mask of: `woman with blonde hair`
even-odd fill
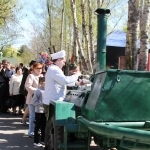
[[[29,137],[33,137],[34,135],[34,131],[35,123],[34,125],[35,117],[35,106],[32,104],[31,99],[32,101],[32,97],[35,91],[37,90],[39,81],[39,77],[42,77],[42,68],[44,66],[40,63],[37,62],[33,64],[32,69],[32,73],[28,75],[28,76],[25,83],[25,87],[28,92],[26,100],[26,104],[28,104],[29,110],[29,128],[28,133]]]

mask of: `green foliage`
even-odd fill
[[[125,32],[127,32],[127,26],[123,26],[123,29],[121,29]]]
[[[13,11],[14,7],[16,7],[17,0],[1,0],[0,3],[0,26],[1,26],[5,25],[7,20],[13,17],[14,12]]]
[[[18,2],[18,0],[0,0],[0,48],[1,50],[4,49],[10,45],[12,45],[14,41],[16,41],[18,37],[22,36],[21,35],[22,28],[19,23],[20,19],[24,18],[21,15],[21,6]]]
[[[23,52],[29,52],[30,50],[27,45],[22,45],[19,50],[18,50],[21,55]]]
[[[23,52],[19,58],[20,62],[22,62],[26,65],[28,65],[31,60],[33,60],[34,56],[31,52]]]
[[[17,53],[18,53],[17,49],[10,46],[8,47],[3,50],[3,57],[13,57],[17,58]]]
[[[31,60],[34,59],[34,55],[31,53],[31,49],[29,49],[27,45],[22,45],[18,51],[19,56],[18,54],[19,61],[25,63],[23,64],[28,65]]]
[[[10,58],[8,57],[12,58],[10,57],[14,58],[18,58],[19,61],[17,62],[22,62],[26,65],[28,65],[31,60],[34,59],[34,55],[32,54],[30,49],[25,45],[23,45],[19,50],[15,48],[11,47],[13,46],[8,46],[7,48],[3,49],[2,53],[3,51],[3,57],[5,57]]]

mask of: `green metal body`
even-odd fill
[[[107,27],[107,15],[106,15],[108,12],[108,10],[101,9],[97,9],[96,12],[98,13],[97,18],[98,23],[97,24],[98,28],[97,26],[97,40],[98,38],[97,43],[97,62],[96,66],[97,64],[96,69],[97,71],[101,70],[105,70],[106,68],[106,41],[107,29],[106,31]]]
[[[98,139],[98,143],[101,147],[105,148],[110,147],[118,147],[120,146],[119,150],[128,149],[150,149],[150,130],[150,115],[150,111],[149,107],[150,103],[150,91],[149,93],[150,85],[150,73],[146,72],[119,70],[106,70],[108,71],[97,72],[95,75],[91,91],[69,91],[66,98],[68,102],[53,102],[53,105],[55,105],[55,110],[56,124],[59,125],[65,126],[66,132],[67,133],[71,132],[76,133],[80,133],[84,138],[87,142],[87,149],[89,145],[88,139],[90,135],[87,133],[89,132]],[[110,142],[110,138],[114,140],[114,142]],[[125,143],[128,141],[130,143]]]
[[[98,20],[97,18],[98,24],[97,22],[98,27],[97,28],[97,39],[100,39],[98,40],[97,41],[97,68],[96,66],[97,71],[106,69],[106,36],[107,32],[106,34],[107,16],[104,14],[101,14],[97,15]]]
[[[75,107],[73,103],[70,103],[58,101],[53,101],[52,100],[51,105],[53,105],[55,109],[54,110],[56,123],[58,126],[61,125],[65,125],[67,121],[68,120],[74,120],[76,119],[75,112]],[[73,122],[75,121],[71,121]]]
[[[87,90],[81,91],[76,90],[72,91],[68,91],[66,98],[66,102],[52,101],[51,104],[54,109],[55,122],[56,126],[64,126],[64,141],[58,145],[60,149],[69,150],[67,149],[89,150],[90,146],[91,136],[94,137],[94,141],[102,148],[108,148],[115,147],[121,150],[133,149],[136,150],[146,150],[150,149],[150,91],[150,72],[135,71],[125,70],[106,70],[106,36],[107,14],[109,10],[98,9],[96,12],[98,13],[98,25],[97,60],[97,72],[93,76],[92,82],[93,82],[92,86],[90,91]],[[75,138],[72,143],[70,136],[72,133]]]
[[[85,107],[88,111],[95,112],[92,116],[87,113],[83,111],[83,113],[89,120],[93,120],[102,122],[107,121],[127,121],[125,122],[134,121],[146,121],[150,120],[150,108],[149,110],[150,102],[150,91],[149,93],[150,85],[150,72],[131,71],[121,70],[109,70],[106,72],[100,72],[96,74],[95,73],[95,78],[92,90],[91,91]]]

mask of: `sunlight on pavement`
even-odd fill
[[[17,120],[21,120],[21,118],[0,118],[0,120],[15,120],[13,119]]]
[[[0,128],[17,128],[14,126],[0,126]]]
[[[19,148],[21,146],[6,146],[6,148]]]
[[[13,124],[21,124],[21,122],[12,122],[14,123],[10,123]]]
[[[21,120],[22,119],[21,116],[9,116],[12,114],[3,114],[1,118],[0,119],[0,150],[31,150],[36,149],[33,144],[34,142],[33,138],[29,138],[28,133],[28,126],[26,126],[22,125]],[[43,148],[38,148],[38,150],[43,150]]]
[[[5,139],[0,139],[0,143],[7,143],[9,142]]]
[[[5,132],[0,130],[0,133],[6,134],[10,134],[23,133],[24,135],[25,131],[26,130],[13,130],[5,131]]]
[[[22,137],[29,137],[27,134]]]

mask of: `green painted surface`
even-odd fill
[[[98,123],[93,121],[93,122],[88,120],[81,116],[82,117],[78,117],[78,121],[87,127],[89,130],[90,131],[95,134],[100,136],[112,138],[121,139],[121,143],[123,147],[123,145],[124,141],[128,140],[131,141],[135,141],[133,142],[137,141],[137,143],[141,143],[148,144],[150,143],[150,131],[146,131],[134,129],[125,128],[116,126],[112,126],[112,125]],[[137,146],[135,145],[134,144],[132,148],[130,146],[130,149],[136,148],[135,147]],[[149,147],[150,149],[150,146]]]
[[[51,101],[51,104],[55,106],[55,116],[56,124],[59,125],[65,125],[67,122],[68,121],[75,119],[75,111],[74,104],[72,103],[63,102],[59,101]]]
[[[150,120],[150,107],[149,109],[150,103],[150,72],[135,71],[119,70],[108,70],[107,73],[105,80],[102,86],[102,88],[99,88],[100,84],[95,84],[96,80],[94,83],[93,89],[91,90],[98,89],[99,89],[99,93],[98,91],[93,95],[88,99],[87,104],[91,102],[91,105],[87,105],[86,109],[90,111],[94,111],[95,113],[95,118],[91,118],[96,121],[102,121],[100,122],[107,121],[146,121]],[[99,81],[96,82],[100,83],[102,74],[97,74],[95,79]],[[90,118],[88,115],[87,113],[87,118]]]
[[[97,24],[98,28],[97,26],[97,65],[96,69],[97,71],[106,69],[106,43],[107,27],[107,14],[105,9],[99,9],[95,11],[98,13],[97,18],[98,23]]]

